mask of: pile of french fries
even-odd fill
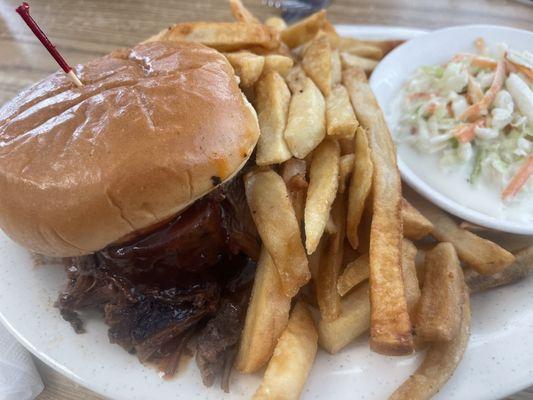
[[[428,399],[438,392],[452,374],[460,361],[468,341],[470,321],[469,290],[478,291],[515,281],[530,272],[533,255],[531,248],[514,255],[498,245],[462,228],[456,221],[434,206],[414,196],[415,205],[403,198],[394,145],[382,112],[368,84],[367,78],[382,57],[401,42],[397,41],[367,41],[340,37],[323,10],[289,27],[280,18],[270,18],[263,24],[237,0],[230,0],[235,22],[204,22],[177,24],[148,40],[181,40],[196,41],[224,52],[240,80],[240,86],[257,111],[261,134],[255,156],[256,165],[245,177],[246,198],[263,244],[235,366],[242,373],[253,373],[267,367],[254,399],[299,399],[319,346],[330,353],[336,353],[370,330],[370,349],[384,355],[405,355],[427,348],[424,361],[413,375],[391,395],[391,399]]]

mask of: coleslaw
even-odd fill
[[[456,54],[446,65],[421,66],[406,83],[399,96],[399,116],[395,137],[400,144],[407,144],[421,154],[434,156],[439,168],[452,172],[456,170],[466,171],[466,179],[469,185],[486,187],[497,192],[503,204],[508,207],[533,200],[533,54],[526,51],[516,51],[503,44],[498,44],[492,52],[481,38],[475,42],[477,52]]]

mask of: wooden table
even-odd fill
[[[203,20],[232,20],[226,0],[137,0],[121,1],[99,0],[32,0],[31,4],[33,15],[71,64],[82,63],[120,47],[130,46],[178,21]],[[377,24],[416,27],[432,29],[451,25],[477,23],[490,23],[532,29],[533,25],[533,8],[511,0],[439,0],[334,0],[329,10],[330,19],[336,23]],[[56,65],[40,44],[21,21],[14,11],[20,0],[0,0],[0,105],[11,98],[22,89],[57,69]],[[38,397],[42,400],[93,400],[99,397],[76,385],[41,363],[37,363],[47,389]],[[262,7],[259,0],[244,0],[245,4],[259,17],[264,18],[272,14],[271,10]],[[533,388],[508,398],[516,400],[533,400]]]

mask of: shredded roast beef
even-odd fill
[[[156,364],[166,376],[172,376],[176,371],[180,357],[191,337],[196,334],[196,359],[206,385],[211,385],[217,375],[222,374],[227,387],[228,371],[241,332],[256,260],[259,252],[258,236],[246,203],[241,179],[233,179],[229,184],[198,201],[170,222],[126,244],[111,246],[95,254],[70,260],[67,266],[68,284],[56,303],[63,317],[79,334],[84,331],[83,322],[78,312],[90,308],[100,310],[104,316],[110,341],[120,345],[129,352],[137,354],[141,362]]]

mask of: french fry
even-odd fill
[[[325,34],[318,34],[306,47],[303,53],[301,65],[306,73],[315,83],[325,97],[326,97],[330,94],[332,83],[332,48],[328,36]]]
[[[297,219],[300,224],[303,220],[306,196],[308,184],[306,177],[306,161],[293,158],[282,164],[281,171],[282,177],[286,184],[295,213]]]
[[[364,71],[352,68],[343,71],[343,82],[348,91],[358,119],[362,126],[367,129],[372,161],[374,168],[372,185],[373,189],[373,211],[370,241],[370,298],[372,306],[371,319],[371,349],[379,353],[393,355],[408,354],[413,351],[413,341],[402,276],[401,257],[402,224],[401,217],[401,183],[396,161],[395,147],[382,112],[369,86]]]
[[[431,222],[426,218],[415,208],[406,200],[404,198],[402,201],[402,208],[403,232],[404,236],[412,240],[419,240],[431,233],[433,226]]]
[[[290,26],[281,32],[281,40],[291,48],[294,48],[309,41],[323,28],[326,23],[326,11],[322,10]]]
[[[338,144],[335,140],[324,140],[317,148],[314,152],[310,167],[309,182],[304,217],[307,254],[312,254],[315,250],[323,234],[330,214],[330,210],[336,196],[338,187],[339,171],[340,148]]]
[[[279,32],[281,32],[286,29],[287,29],[287,25],[285,21],[282,18],[278,17],[270,17],[266,19],[265,24],[266,25],[274,29]]]
[[[324,254],[326,250],[329,240],[328,236],[323,236],[316,249],[314,253],[309,256],[309,268],[311,273],[312,279],[316,290],[316,283],[318,279],[318,272],[321,261],[324,257]]]
[[[434,226],[432,234],[438,240],[444,242],[449,242],[453,244],[460,259],[481,274],[494,274],[502,271],[514,262],[515,258],[512,254],[498,245],[488,240],[482,238],[469,231],[460,228],[457,222],[437,207],[422,199],[417,198],[414,205]]]
[[[409,241],[404,239],[402,246],[402,273],[404,280],[404,284],[408,309],[411,311],[418,300],[420,296],[420,291],[415,264],[415,259],[417,252],[416,247]],[[369,278],[369,258],[367,253],[359,257],[347,265],[345,269],[339,278],[337,285],[337,289],[340,295],[343,296],[360,283]]]
[[[340,50],[344,52],[369,59],[377,60],[381,60],[383,57],[383,53],[382,49],[377,46],[363,43],[348,44],[345,42],[341,42]]]
[[[331,65],[332,85],[333,87],[337,85],[341,84],[342,78],[342,67],[340,58],[340,54],[338,50],[334,49],[331,53]]]
[[[298,63],[291,68],[286,76],[286,81],[290,89],[293,94],[300,92],[303,92],[307,77],[304,71]]]
[[[258,80],[262,74],[265,62],[265,57],[248,52],[237,52],[235,53],[226,53],[225,55],[228,60],[235,70],[235,74],[239,77],[241,87],[247,88],[253,86]]]
[[[461,305],[463,301],[463,295],[465,284],[462,270],[454,247],[449,243],[440,243],[430,251],[426,253],[424,285],[417,308],[414,319],[415,330],[418,337],[427,342],[444,342],[452,340],[459,332],[461,321]]]
[[[345,52],[340,53],[341,62],[343,69],[356,68],[361,68],[366,74],[370,74],[374,70],[378,63],[378,61],[372,59],[361,57],[351,53]]]
[[[352,175],[354,167],[355,160],[355,156],[352,152],[352,154],[347,154],[340,157],[339,168],[339,180],[338,193],[344,193],[347,185]]]
[[[244,6],[240,0],[230,0],[230,5],[232,14],[238,22],[251,23],[261,24],[261,22]]]
[[[332,219],[337,228],[336,232],[328,237],[324,255],[320,260],[317,279],[315,283],[317,297],[317,301],[322,319],[329,321],[336,319],[340,314],[340,297],[337,291],[337,283],[343,258],[344,242],[345,233],[344,196],[340,194],[335,201],[332,211]]]
[[[369,277],[369,258],[368,254],[363,254],[348,264],[342,273],[338,280],[337,285],[337,290],[340,296],[345,296],[349,291],[360,283],[368,279]]]
[[[320,91],[310,78],[305,78],[301,92],[293,92],[290,104],[287,124],[284,135],[287,144],[292,154],[296,157],[301,159],[304,158],[320,144],[324,138],[326,133],[325,119],[325,101]]]
[[[352,154],[354,153],[355,147],[355,136],[352,138],[339,138],[338,141],[340,145],[341,149],[341,155]]]
[[[321,347],[331,354],[335,354],[369,329],[370,325],[369,283],[362,283],[352,292],[343,298],[341,302],[341,312],[339,317],[332,321],[328,321],[321,319],[318,325],[318,331],[319,343]]]
[[[258,263],[251,296],[239,347],[234,366],[241,372],[250,373],[257,371],[268,362],[272,355],[278,339],[288,323],[291,299],[284,294],[278,272],[268,252],[263,248]]]
[[[287,121],[290,99],[291,97],[290,92],[283,78],[276,72],[270,72],[263,76],[255,87],[255,106],[257,113],[261,133],[258,143],[256,157],[256,161],[257,165],[267,165],[280,163],[290,159],[292,155],[284,139],[284,133]]]
[[[325,233],[329,235],[332,234],[336,233],[338,231],[338,227],[335,224],[332,218],[331,214],[330,213],[325,229]]]
[[[510,284],[518,281],[533,273],[533,245],[520,251],[515,254],[515,262],[501,272],[491,275],[481,275],[472,269],[468,268],[464,270],[465,280],[470,289],[471,293],[475,293],[502,286]]]
[[[443,386],[453,374],[458,365],[461,360],[466,349],[470,332],[470,323],[471,319],[470,304],[468,292],[465,287],[463,291],[463,298],[461,314],[461,323],[459,331],[456,337],[447,342],[433,343],[428,350],[422,363],[418,368],[391,396],[388,400],[423,400],[432,398]]]
[[[267,49],[277,49],[280,43],[278,38],[279,34],[272,29],[264,25],[255,23],[235,22],[192,22],[190,23],[180,23],[162,31],[158,34],[145,41],[145,42],[160,41],[188,41],[201,43],[209,47],[228,52],[233,51],[240,50],[256,46]]]
[[[333,87],[326,99],[326,117],[327,135],[338,138],[353,138],[359,124],[356,118],[352,105],[351,105],[348,93],[345,87],[340,84],[334,87]]]
[[[245,187],[247,200],[254,221],[264,246],[271,256],[276,266],[280,276],[283,289],[286,295],[290,297],[295,296],[299,289],[309,281],[310,277],[308,262],[301,239],[299,225],[289,198],[286,186],[281,177],[272,170],[262,171],[255,170],[245,175]]]
[[[405,42],[405,40],[365,40],[350,38],[346,38],[342,37],[344,38],[340,38],[339,47],[342,50],[350,52],[350,48],[358,46],[370,46],[380,48],[383,57],[390,52],[394,48]],[[362,55],[361,53],[357,55]],[[373,58],[372,56],[368,58]]]
[[[317,332],[311,314],[304,303],[298,302],[292,311],[290,319],[277,344],[273,355],[267,367],[261,384],[253,397],[254,400],[268,400],[273,399],[298,400],[314,361],[317,350]]]
[[[417,249],[411,241],[404,239],[402,243],[402,273],[408,310],[411,316],[415,306],[418,303],[421,293],[417,276],[417,272],[415,264],[415,260],[417,253]]]
[[[271,55],[282,55],[288,57],[292,57],[291,51],[283,42],[279,41],[279,46],[274,48],[266,48],[261,46],[253,45],[244,47],[244,50],[251,52],[255,54],[264,56]]]
[[[340,37],[336,30],[334,26],[327,18],[324,24],[321,29],[321,31],[328,35],[330,42],[334,48],[338,48],[340,40]]]
[[[265,55],[265,61],[263,69],[263,74],[266,74],[272,71],[278,72],[281,76],[286,77],[288,73],[293,66],[294,62],[292,58],[287,56],[275,54]]]
[[[358,248],[359,244],[358,229],[368,196],[369,196],[372,183],[373,169],[373,165],[366,131],[358,127],[355,139],[355,152],[354,171],[352,176],[348,193],[347,224],[347,238],[354,249]]]

